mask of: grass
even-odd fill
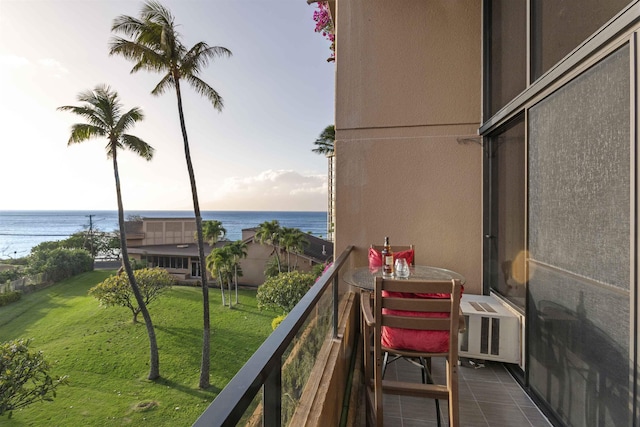
[[[146,425],[155,426],[190,426],[271,332],[271,321],[278,313],[257,310],[254,290],[239,290],[240,304],[231,309],[222,306],[219,290],[210,289],[211,325],[211,388],[207,390],[198,389],[202,339],[202,296],[200,288],[174,287],[149,306],[156,332],[160,355],[161,380],[151,381],[146,379],[149,369],[149,345],[144,323],[133,324],[130,310],[120,307],[102,308],[86,291],[114,272],[96,271],[80,275],[35,293],[23,296],[20,301],[0,308],[0,342],[20,338],[32,338],[31,348],[43,351],[46,359],[53,364],[52,374],[56,376],[69,375],[70,385],[60,387],[53,402],[36,403],[21,410],[14,411],[12,418],[0,417],[2,426],[100,426]]]

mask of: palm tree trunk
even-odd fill
[[[191,187],[196,225],[198,250],[199,250],[199,260],[201,267],[201,283],[203,298],[203,340],[199,388],[204,389],[208,388],[210,384],[210,318],[209,299],[206,270],[203,275],[205,257],[204,252],[204,244],[201,215],[199,206],[195,176],[191,159],[187,133],[183,110],[179,80],[179,76],[174,76],[177,97],[180,122],[184,145],[185,156]]]
[[[126,234],[124,224],[124,213],[118,169],[115,146],[117,147],[116,143],[112,143],[113,150],[112,155],[116,187],[118,210],[119,227],[122,257],[123,264],[130,283],[131,287],[144,319],[149,339],[150,349],[150,369],[148,377],[149,380],[154,380],[160,377],[159,364],[159,356],[157,342],[155,332],[150,315],[140,290],[137,284],[129,258],[126,242]]]
[[[222,301],[222,305],[225,306],[226,304],[225,300],[224,287],[224,282],[223,282],[221,274],[218,274],[218,280],[220,285]]]
[[[278,245],[274,245],[275,249],[275,254],[279,273],[282,272],[281,265],[280,255],[280,251]]]
[[[237,272],[237,265],[238,264],[234,265],[234,275],[235,293],[235,300],[236,306],[238,303],[238,291]]]

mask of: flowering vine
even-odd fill
[[[327,60],[331,61],[335,59],[335,38],[333,21],[332,21],[328,4],[326,1],[320,1],[316,3],[317,9],[313,14],[313,18],[316,24],[315,27],[315,32],[319,32],[331,42],[330,48],[331,52],[331,57]]]

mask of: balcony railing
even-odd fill
[[[305,372],[300,379],[305,359],[315,360],[316,356],[308,352],[321,352],[322,343],[326,338],[333,339],[338,338],[339,306],[338,277],[340,270],[345,264],[353,248],[351,246],[346,248],[269,337],[265,341],[196,421],[193,425],[197,427],[228,426],[235,426],[239,424],[275,427],[288,423],[296,409],[309,372]],[[292,371],[295,375],[289,375],[288,370]],[[294,385],[288,380],[292,378]]]

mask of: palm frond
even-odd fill
[[[136,122],[144,119],[144,114],[139,107],[134,107],[120,117],[114,128],[115,131],[119,133],[124,133],[133,126]]]
[[[194,89],[197,93],[206,97],[210,100],[216,110],[221,111],[224,105],[222,98],[216,90],[208,84],[196,76],[191,74],[183,76],[187,81]]]
[[[77,124],[73,124],[71,128],[71,134],[69,139],[67,145],[71,145],[76,143],[80,143],[93,138],[98,137],[105,136],[105,131],[100,127],[89,124],[79,123]]]
[[[224,56],[228,57],[232,56],[232,52],[228,49],[220,46],[210,46],[204,42],[198,42],[189,51],[184,54],[181,69],[185,75],[188,74],[198,74],[202,68],[208,65],[210,61],[218,57]]]
[[[312,148],[312,152],[322,154],[329,154],[334,152],[335,132],[335,125],[329,125],[324,129],[320,135],[313,143],[318,147],[313,149]]]
[[[148,161],[152,159],[154,152],[154,148],[141,139],[135,136],[128,134],[122,134],[120,141],[121,146],[128,149],[132,151],[141,157]]]
[[[161,80],[151,92],[152,95],[157,96],[164,94],[167,89],[175,87],[175,81],[172,74],[168,73]]]
[[[142,69],[158,72],[163,72],[167,70],[167,65],[162,52],[156,50],[152,47],[121,38],[117,37],[113,37],[110,42],[110,55],[120,55],[129,60],[137,61],[130,73],[134,73]]]
[[[127,35],[131,37],[136,37],[139,33],[144,25],[143,22],[133,17],[125,15],[120,15],[114,19],[112,24],[111,31],[118,33],[122,33]]]
[[[154,0],[150,0],[145,2],[141,10],[140,15],[143,21],[147,21],[166,26],[175,27],[174,18],[170,11],[166,8],[160,3]]]

